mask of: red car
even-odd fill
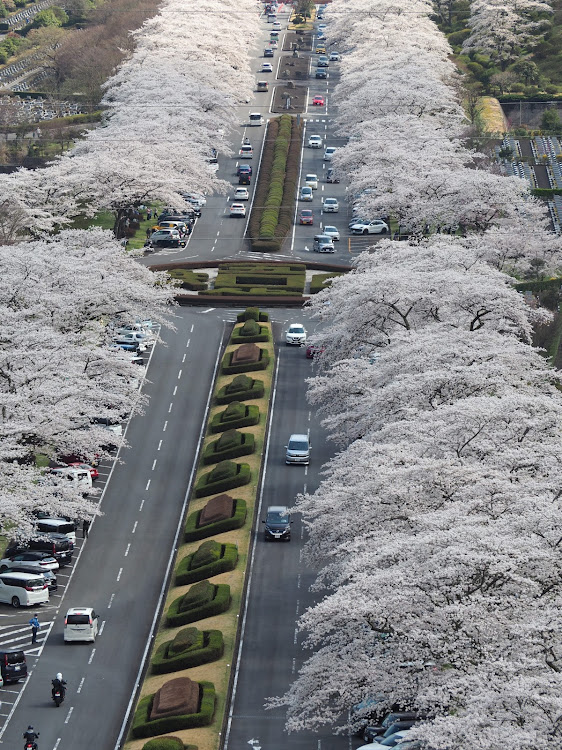
[[[302,225],[313,225],[314,221],[313,216],[313,211],[309,209],[304,209],[300,211],[299,222]]]
[[[72,462],[67,465],[73,468],[88,470],[90,473],[92,481],[99,478],[99,474],[98,469],[88,464],[79,462]]]
[[[325,105],[325,100],[323,96],[315,96],[312,101],[313,106],[314,105],[323,106]]]

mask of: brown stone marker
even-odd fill
[[[197,526],[201,527],[220,520],[231,518],[234,513],[234,499],[227,494],[221,494],[209,500],[201,512],[199,518]]]

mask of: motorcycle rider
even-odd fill
[[[24,746],[24,750],[27,750],[28,744],[31,743],[32,747],[36,750],[37,746],[36,740],[39,736],[39,732],[35,732],[30,724],[27,729],[23,734],[23,736],[26,742]]]
[[[62,672],[61,674],[60,672],[56,674],[56,677],[52,681],[52,694],[53,700],[55,696],[55,692],[60,691],[61,695],[61,699],[64,700],[66,689],[66,682],[63,678]]]

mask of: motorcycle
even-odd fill
[[[24,747],[24,750],[38,750],[38,746],[36,742],[32,741],[26,741],[26,743]]]
[[[58,706],[59,708],[60,704],[64,701],[64,694],[62,690],[58,689],[57,689],[53,691],[53,693],[52,698],[57,708]]]

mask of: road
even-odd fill
[[[130,707],[152,631],[174,552],[173,541],[185,510],[186,496],[194,468],[210,391],[225,330],[235,320],[236,310],[179,308],[175,322],[177,331],[165,330],[151,356],[144,388],[151,398],[144,414],[132,418],[125,433],[130,446],[107,475],[101,502],[102,515],[92,525],[88,541],[80,543],[74,564],[60,574],[61,590],[39,614],[42,626],[38,645],[31,649],[27,622],[32,612],[0,612],[0,646],[25,647],[31,674],[25,683],[3,688],[0,715],[0,743],[13,749],[30,722],[41,732],[40,749],[66,750],[89,745],[109,750],[121,744],[124,717]],[[227,744],[240,747],[253,738],[271,750],[286,744],[282,711],[263,712],[264,699],[285,692],[303,659],[295,629],[296,617],[315,600],[308,589],[315,573],[303,567],[299,553],[305,539],[297,517],[290,544],[264,544],[261,527],[257,529],[243,644]],[[288,322],[303,321],[311,331],[306,312],[278,309],[271,311],[279,352],[279,366],[263,492],[263,505],[292,503],[296,493],[317,488],[320,468],[332,453],[305,399],[305,380],[314,367],[301,350],[283,346],[283,334]],[[245,222],[228,218],[224,196],[210,196],[184,255],[208,259],[249,257],[242,236]],[[70,606],[93,606],[100,616],[101,633],[94,645],[62,643],[64,614]],[[290,432],[310,431],[313,458],[310,467],[286,467],[283,450]],[[310,258],[307,244],[318,228],[296,227],[288,242],[290,258]],[[304,115],[307,131],[324,135],[327,145],[335,145],[327,111]],[[321,746],[329,736],[332,750],[350,747],[349,737],[331,737],[328,732],[317,736],[306,733],[291,738],[291,743]],[[50,680],[60,670],[69,684],[66,702],[56,710],[50,699]],[[325,221],[319,210],[319,195],[337,197],[345,208],[345,186],[321,182],[312,205],[319,221]],[[302,172],[324,174],[323,151],[304,150]],[[259,154],[265,128],[251,128],[253,146]],[[236,160],[219,157],[219,169],[234,174]],[[350,262],[344,241],[334,259]],[[311,88],[311,97],[327,85],[321,80]],[[236,136],[242,141],[244,127]],[[244,112],[256,109],[253,103]]]

